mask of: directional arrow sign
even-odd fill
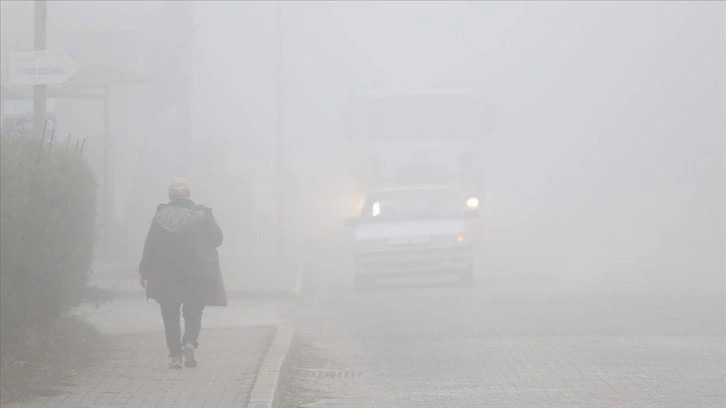
[[[20,52],[14,52],[10,54],[10,60],[8,66],[8,83],[12,85],[56,85],[65,83],[80,69],[81,65],[75,60],[63,51],[39,50],[40,51]]]

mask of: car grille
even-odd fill
[[[443,268],[470,263],[471,255],[470,249],[458,247],[447,249],[435,249],[429,248],[425,250],[409,250],[385,251],[362,254],[358,254],[356,258],[356,263],[359,268],[368,269],[387,269],[410,268]]]

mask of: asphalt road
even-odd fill
[[[283,382],[282,407],[394,407],[630,407],[725,407],[724,305],[722,296],[663,297],[638,295],[570,294],[503,293],[485,285],[461,287],[440,282],[399,282],[368,293],[354,293],[348,280],[318,271],[301,305],[290,317],[298,331]]]

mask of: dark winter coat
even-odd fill
[[[147,298],[152,298],[160,302],[192,302],[212,306],[226,306],[226,297],[217,250],[223,239],[223,233],[214,218],[211,209],[197,205],[189,199],[180,199],[159,205],[148,233],[140,266],[141,277],[147,280]]]

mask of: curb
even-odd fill
[[[264,358],[259,370],[248,401],[247,408],[274,408],[278,406],[279,400],[280,382],[281,372],[288,355],[293,338],[294,330],[291,326],[283,325],[278,327],[270,348]]]

